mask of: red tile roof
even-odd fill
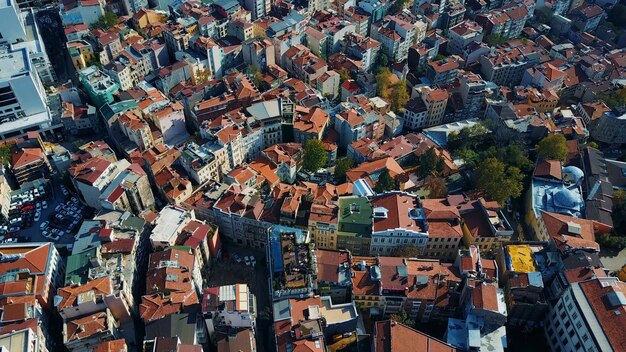
[[[119,339],[117,340],[106,341],[93,346],[92,352],[128,352],[126,343],[124,339]]]
[[[338,282],[339,276],[339,266],[349,262],[349,254],[345,251],[325,250],[317,249],[316,253],[318,268],[318,273],[317,277],[318,281],[333,282]]]
[[[88,281],[85,285],[73,285],[64,287],[58,289],[58,294],[61,298],[61,302],[57,305],[57,309],[60,311],[64,309],[69,308],[75,305],[78,305],[82,302],[77,302],[80,296],[89,292],[93,292],[93,298],[101,296],[103,297],[112,294],[111,279],[107,276]]]
[[[556,160],[549,160],[539,159],[535,168],[534,175],[536,177],[546,178],[550,178],[558,180],[562,180],[562,166],[560,161]]]
[[[41,149],[39,148],[24,148],[12,154],[11,161],[11,165],[13,169],[18,169],[39,161],[43,161],[45,157]]]
[[[373,340],[373,352],[413,352],[417,351],[422,352],[456,352],[456,348],[444,342],[397,322],[390,320],[376,322],[372,338]]]
[[[112,163],[98,156],[90,159],[83,163],[69,168],[69,173],[78,181],[85,183],[89,185],[93,185],[104,172],[110,167],[111,164]]]
[[[615,351],[622,351],[626,350],[626,334],[624,334],[624,328],[626,325],[626,305],[621,304],[613,305],[609,297],[619,294],[626,295],[626,283],[617,280],[618,279],[598,279],[582,282],[579,285],[600,324],[602,330]]]
[[[385,208],[388,212],[386,218],[374,218],[373,232],[401,229],[419,232],[425,232],[424,224],[423,220],[417,220],[411,217],[410,212],[420,208],[419,197],[407,194],[393,193],[376,197],[371,200],[372,207],[376,207]]]
[[[475,308],[499,312],[498,306],[497,285],[490,283],[482,282],[478,282],[472,290],[472,303]]]
[[[108,329],[107,316],[107,312],[99,312],[94,314],[71,320],[67,321],[66,326],[66,337],[67,341],[70,341],[87,338],[93,335],[104,331]]]

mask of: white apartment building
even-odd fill
[[[193,213],[176,206],[169,205],[161,210],[156,220],[155,225],[150,236],[151,244],[154,249],[159,248],[163,249],[175,245],[177,237],[190,220],[194,219]]]
[[[383,194],[371,199],[371,203],[373,208],[373,229],[371,237],[370,252],[373,255],[388,255],[396,248],[400,246],[409,244],[424,250],[428,241],[428,229],[425,214],[418,197],[404,192],[394,192]]]
[[[626,324],[626,283],[620,281],[614,277],[601,277],[579,282],[572,283],[559,298],[547,314],[544,326],[546,337],[549,345],[553,351],[572,352],[594,352],[623,351],[626,344],[626,336],[623,332],[623,328]]]
[[[44,84],[51,84],[55,81],[45,49],[35,22],[34,12],[30,9],[20,13],[17,3],[11,0],[0,5],[0,65],[1,69],[0,74],[0,139],[20,136],[31,130],[47,131],[60,126],[53,123],[47,101]]]
[[[386,16],[382,21],[371,25],[370,36],[381,43],[383,52],[385,53],[392,62],[399,62],[406,59],[408,56],[408,48],[415,42],[416,36],[416,26],[394,16]]]

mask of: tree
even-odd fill
[[[434,147],[432,147],[425,152],[419,159],[419,170],[418,174],[420,178],[424,178],[431,175],[437,175],[443,171],[444,166],[444,162],[442,158],[438,156]]]
[[[383,98],[389,98],[389,93],[391,82],[391,73],[389,69],[385,67],[386,68],[381,68],[379,72],[376,77],[377,91],[377,95]]]
[[[336,162],[334,175],[337,181],[341,182],[345,182],[346,178],[346,172],[351,169],[354,165],[355,164],[353,160],[351,158],[347,157],[342,157],[344,158],[339,158]]]
[[[105,14],[99,18],[100,19],[91,25],[92,29],[98,29],[107,30],[117,24],[119,20],[118,16],[114,13],[110,12],[105,12]]]
[[[324,145],[322,141],[317,139],[310,139],[304,144],[303,167],[306,171],[315,172],[325,165],[327,160],[327,156],[326,151]]]
[[[561,134],[551,134],[546,137],[539,142],[536,147],[538,157],[544,159],[565,161],[568,154],[568,150],[565,137]]]
[[[550,25],[551,24],[551,20],[554,14],[554,12],[550,9],[546,7],[541,7],[535,11],[535,17],[537,21],[538,22],[544,24]]]
[[[8,166],[11,158],[12,144],[11,144],[4,142],[0,147],[0,161],[3,165]]]
[[[447,188],[445,179],[441,177],[429,177],[425,180],[424,187],[429,193],[428,198],[432,199],[443,198],[447,197],[448,193],[448,189]]]
[[[415,322],[409,318],[405,310],[401,309],[398,314],[391,314],[389,318],[395,321],[408,326],[412,326],[416,323]]]
[[[618,108],[626,106],[626,88],[622,88],[620,89],[606,92],[602,92],[598,93],[597,97],[602,100],[611,108]]]
[[[378,53],[376,62],[378,68],[386,68],[389,64],[389,58],[382,50]]]
[[[196,72],[196,80],[197,84],[201,84],[207,82],[211,76],[212,72],[211,71],[209,67],[202,69],[198,69]]]
[[[341,84],[346,81],[351,79],[351,77],[349,71],[344,67],[345,68],[341,68],[338,72],[340,76],[340,84]]]
[[[391,256],[395,257],[408,258],[417,258],[421,255],[421,251],[419,248],[409,244],[405,244],[394,248],[391,253]]]
[[[607,20],[612,23],[615,27],[622,28],[626,28],[626,6],[623,4],[617,4],[617,5],[613,7],[611,11],[608,14],[608,18]]]
[[[388,170],[384,169],[380,175],[376,184],[374,188],[374,191],[378,193],[384,193],[382,192],[393,190],[395,187],[395,182],[391,176],[390,175]]]
[[[395,85],[392,90],[391,97],[391,108],[394,112],[399,113],[404,110],[404,108],[409,99],[409,96],[407,90],[407,84],[406,80],[402,80]]]
[[[589,147],[596,149],[598,149],[599,146],[598,145],[595,141],[591,141],[587,143],[586,146]]]
[[[521,196],[523,175],[517,167],[511,166],[507,167],[504,163],[495,158],[487,158],[481,162],[475,172],[476,187],[484,191],[494,200],[502,204],[509,197],[516,198]]]
[[[626,191],[621,189],[615,191],[613,199],[613,209],[612,216],[614,224],[614,227],[617,233],[622,235],[626,234]]]
[[[490,46],[498,45],[503,43],[507,41],[507,39],[498,34],[490,34],[492,35],[488,35],[485,39],[485,42]]]

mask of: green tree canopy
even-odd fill
[[[378,54],[376,59],[377,67],[381,68],[385,68],[388,67],[389,63],[389,59],[387,55],[381,50],[380,50]]]
[[[388,98],[389,96],[391,84],[391,73],[389,69],[385,67],[382,67],[376,77],[377,91],[377,95],[383,98]]]
[[[349,71],[344,67],[345,68],[341,68],[338,72],[340,76],[340,83],[342,83],[346,81],[351,79],[351,77]]]
[[[428,198],[432,199],[443,198],[447,197],[448,193],[448,189],[447,188],[445,179],[441,177],[429,177],[425,180],[424,187],[429,193]]]
[[[613,201],[613,211],[612,216],[614,224],[615,231],[620,235],[626,235],[626,190],[616,190],[614,194]]]
[[[451,151],[455,151],[465,149],[469,149],[476,152],[484,150],[488,148],[494,144],[489,129],[480,123],[475,125],[461,129],[458,133],[451,133],[448,138],[447,148]]]
[[[523,175],[517,167],[511,166],[507,167],[504,163],[495,158],[488,158],[483,160],[475,171],[475,180],[477,188],[484,191],[494,200],[504,204],[505,200],[510,196],[516,198],[520,196],[523,187],[522,183]]]
[[[391,256],[395,257],[408,258],[417,258],[421,256],[421,251],[419,248],[409,244],[405,244],[394,248],[391,253]]]
[[[354,162],[351,158],[347,157],[341,157],[343,158],[339,158],[336,162],[334,174],[335,177],[338,182],[345,182],[346,180],[346,172],[352,168],[353,168],[355,163]]]
[[[8,166],[10,162],[11,158],[12,146],[14,145],[5,142],[0,145],[0,161],[3,165]]]
[[[623,4],[616,4],[618,5],[614,6],[608,14],[608,21],[612,23],[615,27],[622,28],[626,28],[626,6]]]
[[[391,97],[391,108],[394,112],[399,113],[404,110],[404,108],[409,99],[407,88],[407,84],[406,80],[402,80],[395,85],[392,90]]]
[[[568,154],[568,150],[565,137],[561,134],[551,134],[546,137],[540,141],[537,145],[537,154],[539,158],[545,159],[565,161]]]
[[[303,167],[306,171],[315,172],[325,165],[327,160],[327,155],[322,141],[317,139],[310,139],[304,144]]]
[[[490,46],[498,45],[503,43],[507,41],[507,39],[498,34],[489,34],[485,39],[485,43],[486,43]]]
[[[402,309],[396,314],[390,314],[389,319],[411,327],[416,323],[409,317],[404,309]]]
[[[374,192],[381,193],[395,189],[395,182],[391,176],[390,175],[388,170],[384,169],[380,175],[376,184],[374,188]]]
[[[105,14],[104,15],[100,17],[100,19],[91,25],[92,29],[99,29],[106,30],[112,27],[117,24],[119,20],[118,16],[114,13],[110,12],[105,12]]]
[[[435,148],[433,147],[425,152],[419,159],[419,170],[418,174],[420,178],[424,178],[431,175],[437,175],[443,171],[444,166],[444,162],[442,158],[436,154]]]

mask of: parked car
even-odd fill
[[[246,266],[250,266],[251,265],[251,261],[249,256],[245,256],[244,259]]]
[[[43,201],[42,203],[42,207],[43,209],[47,209],[48,206],[47,201]]]
[[[241,263],[242,262],[242,258],[237,254],[235,254],[234,253],[233,258],[237,263]]]
[[[48,221],[44,221],[44,222],[40,224],[40,230],[42,230],[46,229],[46,228],[49,224],[49,222]]]

